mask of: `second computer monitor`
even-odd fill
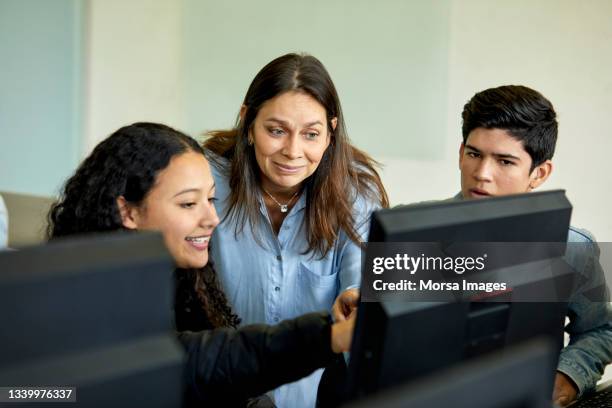
[[[560,350],[567,302],[562,300],[555,302],[512,302],[513,297],[534,293],[544,284],[556,285],[561,280],[564,288],[571,287],[573,275],[571,270],[565,269],[555,274],[546,273],[521,281],[514,276],[513,293],[501,293],[502,298],[487,294],[486,301],[404,302],[393,301],[365,302],[360,304],[350,360],[346,392],[349,399],[357,398],[409,380],[413,380],[473,357],[539,336],[548,337]],[[447,246],[457,242],[566,242],[572,207],[561,190],[475,201],[450,201],[411,206],[379,211],[373,215],[369,242],[441,242]],[[535,261],[531,258],[520,260],[526,262]]]

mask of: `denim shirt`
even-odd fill
[[[242,324],[262,323],[273,324],[313,311],[330,310],[337,295],[346,289],[359,287],[361,279],[361,250],[342,230],[329,252],[321,259],[311,253],[304,254],[308,244],[304,223],[306,199],[305,194],[301,195],[284,220],[277,235],[273,232],[263,197],[258,195],[260,217],[257,231],[253,231],[248,221],[237,236],[233,220],[225,219],[230,191],[228,183],[229,161],[215,157],[210,163],[216,186],[216,208],[222,221],[213,234],[210,251],[217,273],[227,296],[235,311],[242,319]],[[276,389],[274,395],[276,404],[280,407],[314,407],[316,399],[317,388],[322,370],[318,370],[310,376],[297,382]],[[363,241],[367,239],[370,215],[375,206],[358,196],[353,202],[357,230]],[[221,161],[218,166],[214,160]]]
[[[586,298],[584,294],[594,290],[602,290],[607,291],[604,273],[599,261],[600,250],[593,237],[588,231],[570,227],[568,234],[568,245],[564,260],[581,276],[584,283],[582,287],[578,287],[568,304],[568,316],[570,323],[564,328],[571,338],[569,344],[561,350],[559,362],[557,370],[565,374],[572,379],[578,388],[578,399],[586,392],[593,390],[604,372],[606,365],[612,363],[612,307],[609,302],[609,292],[603,296],[599,295],[597,301]],[[463,194],[459,193],[451,200],[463,200]]]
[[[8,213],[4,202],[1,195],[0,198],[0,249],[6,248],[8,244]]]
[[[578,397],[582,396],[585,392],[593,390],[604,371],[606,365],[612,363],[612,306],[603,299],[609,300],[609,293],[596,295],[594,299],[588,299],[584,294],[593,291],[607,291],[604,274],[599,260],[600,250],[591,234],[584,230],[570,227],[568,238],[569,245],[565,257],[567,263],[584,278],[583,286],[578,288],[568,305],[568,315],[570,322],[565,329],[570,336],[570,343],[561,351],[558,369],[572,379],[578,387]]]

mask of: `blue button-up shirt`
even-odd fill
[[[277,235],[273,232],[263,197],[259,193],[258,198],[260,214],[258,227],[254,232],[248,222],[243,226],[243,231],[236,236],[234,223],[223,219],[227,211],[228,198],[230,193],[227,175],[229,162],[223,161],[224,167],[220,168],[211,161],[211,167],[216,184],[217,210],[222,221],[213,234],[210,250],[212,259],[227,297],[244,324],[259,323],[272,324],[310,312],[324,309],[329,310],[338,294],[348,288],[359,287],[361,276],[361,249],[342,231],[329,252],[322,258],[311,253],[304,254],[308,244],[304,222],[306,198],[303,193],[284,219]],[[314,407],[318,384],[322,370],[302,380],[275,390],[274,396],[276,404],[280,407]],[[357,230],[364,242],[367,238],[370,216],[375,205],[358,196],[354,201],[354,214]]]

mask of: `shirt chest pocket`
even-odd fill
[[[319,274],[301,262],[298,269],[297,292],[300,306],[303,312],[310,312],[324,309],[329,310],[333,304],[336,297],[339,286],[338,277],[338,273],[325,275]]]

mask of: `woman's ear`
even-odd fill
[[[243,104],[240,109],[239,115],[241,123],[243,120],[244,122],[244,119],[246,114],[247,108],[247,106]]]
[[[116,200],[117,207],[118,207],[123,226],[128,229],[134,230],[138,229],[138,209],[129,203],[127,201],[123,196],[119,196]]]
[[[336,129],[338,120],[337,117],[335,117],[331,119],[331,123],[332,131],[336,131],[334,130]]]

